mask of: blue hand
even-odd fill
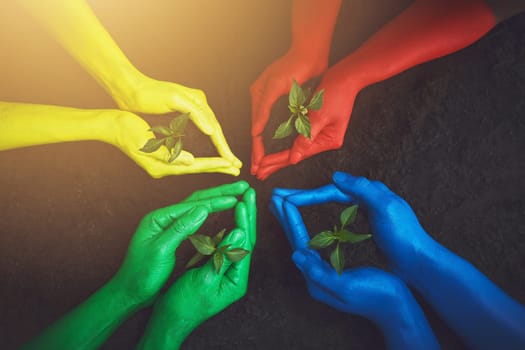
[[[316,300],[327,304],[340,311],[362,316],[371,320],[381,329],[385,337],[387,348],[392,349],[439,349],[439,345],[422,311],[406,285],[397,277],[384,271],[374,268],[362,268],[346,270],[340,275],[314,251],[296,251],[292,257],[294,262],[305,278],[310,295]]]
[[[404,281],[419,291],[451,328],[455,330],[467,344],[476,349],[525,349],[525,307],[511,298],[471,264],[434,241],[423,229],[409,205],[380,182],[373,181],[338,172],[332,177],[336,186],[368,210],[374,239],[382,251],[386,254],[393,269]]]
[[[337,171],[333,176],[333,180],[338,189],[354,199],[354,203],[359,205],[367,210],[374,240],[381,250],[386,255],[392,269],[402,277],[406,277],[406,273],[413,268],[418,255],[422,251],[430,249],[437,244],[423,229],[411,207],[400,197],[395,194],[382,183],[377,181],[370,181],[363,177],[357,177]]]
[[[344,312],[361,315],[375,322],[383,331],[388,347],[394,349],[431,349],[440,348],[422,312],[405,284],[396,277],[380,270],[371,268],[364,268],[344,271],[342,275],[338,275],[334,269],[324,262],[316,251],[308,249],[309,233],[305,226],[297,206],[320,204],[331,202],[347,204],[352,202],[351,197],[342,193],[333,185],[328,185],[317,189],[306,190],[274,189],[270,208],[281,224],[294,251],[293,257],[294,261],[305,277],[310,295],[315,299]]]

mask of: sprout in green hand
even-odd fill
[[[311,138],[311,124],[308,115],[308,110],[319,110],[323,103],[324,89],[316,93],[311,99],[307,106],[304,105],[307,99],[304,91],[294,79],[289,96],[289,103],[288,107],[291,113],[291,114],[287,121],[281,123],[275,132],[273,139],[281,139],[290,136],[293,130],[292,125],[294,118],[296,118],[294,123],[295,129],[298,133],[308,138]]]
[[[336,224],[332,232],[329,230],[320,232],[311,239],[308,244],[311,249],[319,249],[328,247],[337,242],[336,248],[332,252],[330,256],[330,263],[340,275],[344,268],[345,261],[344,254],[341,247],[341,243],[350,243],[354,244],[370,238],[372,234],[358,234],[345,229],[346,226],[355,222],[358,207],[357,205],[353,205],[342,212],[340,216],[341,227],[339,230]]]
[[[197,252],[186,264],[186,268],[193,266],[203,259],[206,256],[212,256],[213,264],[216,272],[219,272],[224,262],[224,254],[228,260],[232,262],[237,262],[243,259],[249,252],[249,251],[242,248],[237,248],[229,249],[231,245],[229,244],[219,247],[218,246],[223,239],[226,229],[223,229],[212,238],[210,236],[199,234],[194,234],[188,237]]]
[[[178,116],[171,120],[168,127],[164,126],[156,126],[149,129],[156,134],[163,135],[159,138],[155,138],[149,139],[146,144],[139,150],[146,153],[151,153],[156,151],[163,145],[167,148],[170,154],[168,161],[169,164],[174,161],[180,154],[182,152],[183,144],[182,138],[189,119],[189,112]]]

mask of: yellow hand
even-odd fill
[[[162,114],[177,111],[185,113],[189,113],[191,119],[194,123],[202,132],[210,137],[217,150],[219,155],[230,162],[233,166],[238,168],[242,167],[242,163],[232,152],[226,141],[220,125],[216,118],[214,113],[207,103],[206,97],[203,91],[186,87],[175,83],[160,81],[141,75],[141,78],[135,80],[133,90],[129,92],[131,96],[118,100],[119,106],[123,109],[135,112],[141,112],[151,114]]]
[[[21,4],[40,22],[47,28],[58,41],[108,92],[121,108],[133,112],[138,112],[152,114],[161,114],[176,111],[189,112],[192,120],[202,132],[210,137],[217,150],[219,155],[227,160],[235,167],[240,168],[243,164],[232,152],[226,141],[221,128],[202,91],[185,87],[177,84],[152,79],[142,74],[127,58],[97,18],[85,0],[20,0]]]
[[[54,106],[0,102],[0,150],[4,150],[43,144],[85,140],[95,140],[112,144],[120,149],[153,177],[157,178],[169,175],[174,175],[205,172],[217,172],[235,175],[239,175],[239,169],[226,160],[220,157],[194,158],[192,154],[184,151],[174,163],[167,163],[168,152],[164,147],[151,154],[144,153],[139,150],[154,134],[148,131],[150,127],[143,119],[129,112],[117,110],[86,110]]]
[[[179,157],[172,163],[166,163],[169,156],[167,149],[163,147],[151,154],[145,153],[139,150],[148,140],[153,137],[153,133],[147,131],[150,127],[143,119],[131,113],[125,112],[120,112],[115,121],[115,137],[112,143],[119,148],[139,165],[147,171],[152,177],[157,178],[169,175],[188,174],[192,173],[215,172],[228,174],[236,176],[240,173],[239,168],[233,166],[231,162],[221,157],[210,157],[196,158],[189,152],[183,151]]]

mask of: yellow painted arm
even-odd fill
[[[132,93],[131,89],[137,82],[141,73],[134,67],[99,21],[85,0],[19,0],[22,5],[42,24],[46,27],[61,45],[107,90],[121,108],[126,109],[126,95]]]
[[[226,141],[221,127],[207,101],[205,95],[201,90],[190,88],[174,83],[156,80],[142,74],[127,58],[97,18],[85,0],[19,0],[22,5],[40,22],[44,25],[69,53],[109,92],[120,108],[128,111],[155,114],[162,114],[177,111],[190,114],[190,118],[201,131],[210,137],[220,156],[226,159],[235,167],[240,168],[243,164],[233,153]]]
[[[172,175],[207,172],[218,172],[233,175],[239,175],[239,169],[223,158],[219,157],[196,158],[190,153],[185,151],[172,163],[166,163],[169,156],[168,150],[163,147],[153,153],[145,153],[139,150],[147,140],[154,137],[147,122],[133,113],[117,110],[88,110],[54,106],[0,102],[0,150],[4,150],[53,143],[88,140],[102,141],[118,148],[155,178]]]

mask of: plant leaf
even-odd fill
[[[194,254],[190,260],[186,263],[185,267],[187,268],[191,267],[195,265],[205,257],[205,255],[201,254],[197,252],[197,253]]]
[[[224,260],[223,254],[219,252],[215,252],[213,256],[213,264],[215,268],[215,272],[218,274],[223,264]]]
[[[339,231],[337,235],[339,240],[342,242],[348,242],[354,244],[368,239],[372,237],[372,235],[370,234],[358,234],[344,229],[340,231]]]
[[[308,138],[312,137],[311,136],[311,125],[308,116],[306,116],[299,114],[298,118],[295,121],[295,128],[298,133]]]
[[[215,245],[218,245],[223,239],[226,230],[225,228],[220,231],[213,237],[213,241]]]
[[[298,107],[304,104],[306,100],[306,97],[303,90],[294,78],[292,85],[289,96],[289,105],[292,106]]]
[[[164,139],[160,139],[152,138],[153,139],[149,139],[146,143],[146,144],[139,150],[146,153],[150,153],[154,152],[160,148],[164,143]]]
[[[293,119],[293,115],[291,116],[290,116],[288,120],[280,124],[275,133],[273,137],[273,139],[279,139],[287,137],[291,134],[292,130],[292,126],[291,123]]]
[[[187,114],[182,114],[176,117],[170,121],[169,127],[174,134],[181,135],[183,134],[188,122],[189,118],[189,113],[185,113]]]
[[[155,127],[151,127],[149,130],[155,133],[164,135],[165,136],[170,136],[173,134],[171,130],[168,128],[164,126],[153,126]]]
[[[231,245],[232,244],[227,244],[223,246],[217,248],[217,252],[218,251],[222,253],[224,253]]]
[[[341,230],[342,228],[343,230],[346,225],[354,223],[357,213],[358,205],[353,205],[353,206],[346,208],[340,215],[340,221],[342,225]]]
[[[344,254],[339,244],[339,242],[336,247],[332,252],[330,256],[330,261],[333,268],[339,273],[337,274],[341,274],[344,269],[344,262],[345,264],[344,258]]]
[[[170,157],[168,161],[170,163],[174,161],[180,154],[182,151],[183,144],[182,142],[182,138],[179,137],[172,150]]]
[[[165,138],[165,145],[170,152],[171,152],[175,145],[175,138],[174,136],[170,136]]]
[[[209,236],[198,234],[194,234],[190,236],[189,235],[189,239],[198,252],[204,255],[211,255],[216,249],[211,238]]]
[[[241,260],[247,255],[249,254],[249,251],[245,249],[241,248],[235,248],[225,252],[226,257],[232,262],[237,262]]]
[[[329,246],[335,241],[335,237],[333,232],[329,231],[323,231],[313,237],[308,243],[309,248],[316,249],[324,248]]]
[[[314,95],[310,101],[310,102],[307,107],[310,110],[318,110],[322,107],[324,94],[324,89],[321,90]]]

